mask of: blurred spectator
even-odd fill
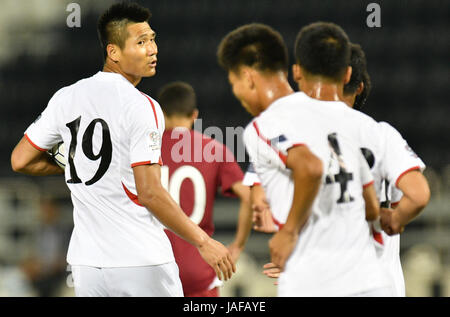
[[[50,198],[43,198],[40,203],[39,216],[39,224],[36,233],[35,260],[38,267],[37,274],[32,275],[33,284],[37,291],[39,296],[58,296],[57,292],[66,278],[66,253],[68,237],[66,232],[60,221],[60,207],[54,199]]]
[[[34,288],[32,284],[32,280],[36,273],[37,269],[36,262],[32,260],[26,259],[20,265],[16,266],[12,266],[0,265],[0,297],[29,297],[38,295]]]

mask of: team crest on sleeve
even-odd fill
[[[287,141],[287,137],[286,139],[285,135],[282,134],[270,140],[271,144],[275,146],[279,143]]]
[[[149,136],[149,147],[153,150],[157,150],[161,149],[161,136],[159,132],[157,131],[152,131]]]

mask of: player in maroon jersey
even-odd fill
[[[232,153],[225,145],[192,129],[193,124],[198,115],[195,92],[189,84],[182,82],[173,82],[163,87],[159,92],[158,100],[163,110],[166,122],[166,129],[163,135],[162,158],[164,165],[162,171],[162,182],[187,215],[211,236],[214,232],[213,215],[213,206],[217,191],[220,187],[222,195],[239,197],[241,202],[237,229],[235,239],[228,247],[235,262],[244,247],[251,230],[252,218],[249,187],[242,185],[243,174]],[[179,267],[185,297],[207,296],[219,296],[218,288],[219,282],[214,271],[201,257],[196,249],[173,233],[165,230],[172,244],[176,261]]]

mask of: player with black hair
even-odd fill
[[[288,53],[281,35],[270,27],[262,24],[255,23],[240,27],[228,34],[226,38],[220,43],[217,54],[219,64],[227,71],[230,82],[237,80],[241,83],[254,78],[256,73],[252,70],[259,72],[258,80],[264,81],[262,84],[269,79],[271,83],[267,89],[260,90],[250,97],[251,99],[262,98],[269,100],[293,93],[293,91],[286,79],[288,71]],[[252,107],[243,99],[242,105],[251,115],[257,115],[262,109]],[[233,85],[233,93],[238,97],[241,93],[240,89],[243,85]],[[276,82],[276,87],[272,87],[273,74],[277,74],[279,78]]]
[[[195,92],[192,86],[185,82],[176,81],[165,85],[158,94],[158,99],[164,113],[166,124],[166,129],[163,135],[163,141],[162,158],[165,165],[163,169],[163,178],[173,198],[178,201],[184,212],[207,233],[212,236],[214,232],[213,212],[214,202],[219,188],[223,196],[237,196],[241,200],[235,239],[228,247],[235,263],[243,250],[251,230],[250,189],[242,184],[243,174],[232,153],[224,144],[201,133],[192,129],[193,124],[198,116],[197,100]],[[174,255],[180,271],[180,276],[185,297],[219,297],[219,287],[221,283],[217,279],[215,272],[201,257],[194,247],[171,232],[166,231],[174,251]]]
[[[351,46],[351,52],[350,65],[352,68],[352,74],[349,82],[344,85],[344,102],[351,106],[356,110],[361,110],[367,100],[370,93],[372,87],[370,77],[367,70],[367,64],[365,54],[360,45],[352,43]]]
[[[349,124],[342,124],[351,109],[339,101],[342,94],[343,86],[349,79],[351,72],[349,65],[350,52],[348,38],[337,25],[321,23],[311,26],[301,32],[296,46],[306,66],[294,65],[294,75],[301,80],[305,92],[293,93],[287,81],[287,67],[274,71],[254,61],[265,61],[278,65],[280,60],[272,60],[266,56],[263,50],[258,50],[260,38],[271,37],[277,45],[271,45],[270,56],[284,56],[286,48],[280,34],[269,27],[256,24],[247,25],[234,30],[224,37],[218,49],[219,63],[226,69],[234,94],[255,117],[244,131],[244,142],[256,172],[266,193],[274,217],[281,228],[269,242],[272,262],[283,271],[279,280],[278,296],[381,296],[390,294],[388,281],[383,274],[369,236],[369,228],[366,221],[378,218],[379,208],[369,168],[358,148]],[[233,60],[227,56],[238,56],[251,50],[255,58]],[[243,46],[236,45],[235,38],[247,38]],[[313,52],[317,44],[323,52],[314,57]],[[316,59],[321,59],[325,66],[320,66]],[[320,88],[317,94],[312,91],[313,87]],[[262,33],[266,36],[255,36]]]
[[[103,71],[61,89],[54,95],[38,120],[31,124],[11,155],[11,163],[14,171],[32,175],[46,175],[62,173],[61,169],[49,160],[46,151],[62,141],[66,145],[68,162],[65,171],[66,182],[70,190],[74,209],[74,228],[70,242],[67,259],[72,268],[76,296],[183,296],[178,270],[169,241],[164,231],[165,226],[194,245],[208,264],[212,266],[219,278],[229,279],[235,269],[230,253],[222,244],[212,239],[198,226],[188,218],[161,184],[161,139],[164,129],[164,120],[162,110],[156,101],[135,88],[142,78],[155,76],[158,49],[155,40],[156,35],[148,22],[150,11],[135,3],[123,2],[114,4],[100,17],[98,29],[105,56]]]
[[[374,240],[377,247],[377,254],[380,258],[392,282],[394,292],[394,296],[404,297],[406,293],[400,258],[400,234],[406,225],[419,215],[428,203],[430,196],[430,190],[426,179],[422,173],[425,168],[425,164],[412,150],[397,130],[386,122],[379,122],[378,134],[381,142],[384,146],[384,156],[373,150],[370,140],[364,139],[360,140],[363,146],[361,149],[367,160],[378,185],[377,194],[383,207],[395,207],[395,212],[388,209],[381,209],[381,225],[384,230],[378,233],[374,230]],[[360,110],[366,101],[371,89],[371,83],[367,68],[366,55],[359,44],[351,44],[351,58],[352,76],[350,82],[344,86],[344,102],[354,109]],[[385,173],[392,168],[397,168],[402,173]],[[391,175],[399,175],[397,179],[388,177]]]
[[[421,160],[412,152],[406,142],[394,128],[385,122],[380,122],[376,128],[371,120],[366,120],[367,124],[374,129],[368,133],[362,133],[359,142],[362,151],[370,167],[375,179],[377,194],[384,207],[397,206],[400,202],[402,208],[394,212],[389,209],[381,209],[381,225],[387,233],[394,236],[389,236],[383,231],[376,230],[372,227],[377,253],[393,286],[393,296],[405,296],[405,289],[399,254],[399,234],[406,224],[414,219],[426,205],[429,199],[429,189],[426,179],[420,172],[426,167]],[[351,80],[344,86],[343,101],[350,107],[360,107],[365,103],[371,87],[370,78],[367,71],[365,55],[360,46],[356,44],[351,44],[351,54],[350,65],[352,69]],[[265,202],[260,197],[259,201],[255,202],[259,224],[254,227],[264,232],[276,232],[276,226],[267,215],[270,211],[267,207]],[[279,277],[279,270],[272,264],[266,264],[264,273],[270,277]],[[253,173],[246,173],[247,185],[258,182],[258,178]],[[252,196],[255,189],[261,190],[257,184],[252,191]]]

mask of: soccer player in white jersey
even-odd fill
[[[279,280],[278,296],[391,296],[390,285],[377,259],[366,220],[374,220],[378,215],[378,204],[369,167],[347,129],[349,123],[346,118],[348,112],[353,111],[339,101],[344,83],[349,80],[351,72],[349,66],[350,50],[347,35],[336,25],[322,23],[312,26],[302,33],[303,49],[311,50],[322,47],[313,60],[324,64],[320,74],[308,74],[307,82],[312,85],[319,77],[324,79],[320,85],[320,94],[312,96],[301,93],[293,94],[287,79],[287,51],[280,34],[269,27],[259,24],[246,25],[231,32],[222,40],[218,52],[219,63],[228,71],[228,77],[234,94],[248,111],[256,117],[247,127],[244,134],[244,142],[266,193],[273,215],[283,225],[269,242],[272,262],[283,270]]]
[[[160,174],[161,137],[164,130],[164,117],[159,105],[156,101],[135,88],[142,78],[155,75],[158,49],[155,40],[155,33],[149,25],[150,11],[136,4],[124,2],[112,5],[99,19],[98,29],[104,52],[105,62],[103,71],[61,89],[54,95],[38,120],[31,124],[12,153],[11,160],[13,170],[32,175],[62,174],[62,170],[52,162],[46,152],[56,144],[63,141],[67,149],[68,165],[65,171],[65,177],[70,190],[74,207],[74,227],[66,260],[72,265],[76,296],[183,296],[178,270],[169,241],[164,231],[163,225],[194,245],[209,265],[213,267],[220,279],[228,279],[236,269],[227,248],[211,238],[187,217],[161,185]]]
[[[430,190],[426,179],[422,173],[425,167],[424,163],[412,150],[397,130],[387,123],[380,121],[378,134],[382,146],[382,152],[375,152],[377,148],[369,140],[361,139],[362,150],[367,160],[378,185],[375,189],[383,207],[395,207],[395,212],[388,209],[381,209],[381,223],[384,231],[381,231],[381,237],[375,236],[376,243],[382,243],[382,247],[377,247],[377,253],[386,269],[392,281],[395,296],[405,296],[405,288],[403,274],[400,259],[400,238],[399,234],[407,224],[413,220],[426,206],[430,197]],[[364,52],[359,44],[352,44],[351,49],[352,78],[344,87],[343,101],[349,106],[359,110],[364,106],[371,89],[370,77],[367,71],[367,64]]]
[[[428,202],[430,195],[429,187],[425,178],[421,172],[425,167],[424,163],[411,149],[407,143],[395,129],[385,122],[381,122],[373,133],[378,135],[378,141],[361,134],[360,147],[370,167],[376,183],[375,189],[382,206],[396,208],[401,201],[401,208],[393,212],[388,209],[381,209],[382,225],[385,231],[373,231],[374,242],[377,247],[377,254],[381,259],[393,286],[394,296],[405,296],[405,290],[403,274],[401,266],[399,250],[400,246],[399,235],[403,228],[421,212]],[[350,81],[344,87],[343,101],[355,109],[360,110],[365,103],[371,90],[371,81],[367,71],[365,55],[361,47],[357,44],[351,44],[351,61],[352,73]],[[256,219],[260,222],[254,226],[256,230],[270,233],[278,230],[277,226],[270,217],[270,211],[265,201],[260,197],[264,197],[257,175],[251,169],[245,174],[244,185],[253,186],[252,191],[253,196],[258,192],[259,198],[255,198]],[[279,276],[279,270],[270,263],[264,266],[266,275],[275,278]],[[392,236],[386,235],[388,231]]]

